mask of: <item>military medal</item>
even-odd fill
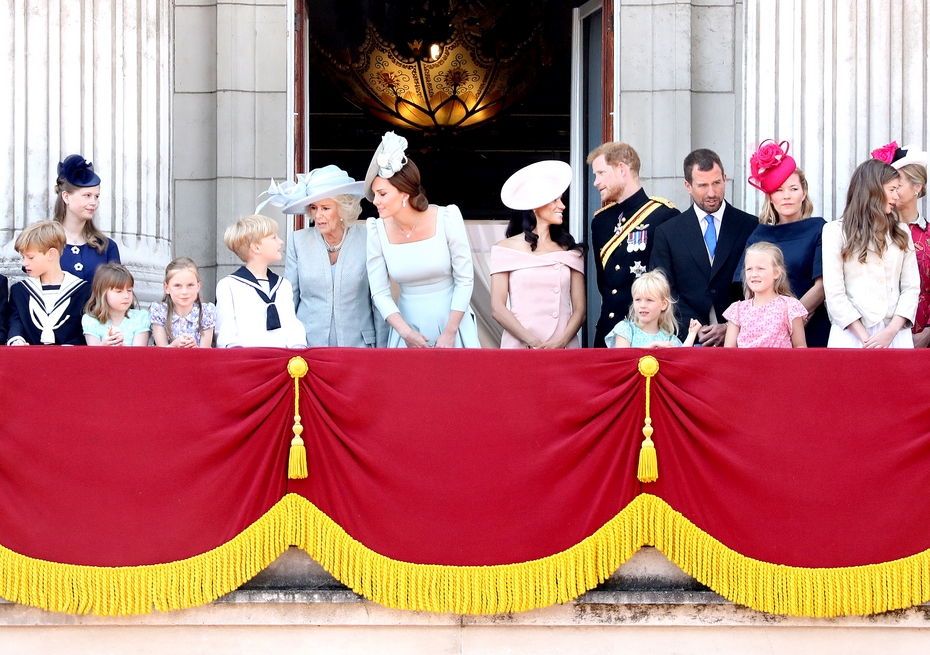
[[[627,237],[627,252],[631,252],[644,251],[647,243],[647,234],[646,229],[650,226],[648,225],[637,226]]]
[[[620,234],[623,230],[624,219],[624,215],[622,211],[618,217],[618,221],[613,231],[614,234],[616,235]]]

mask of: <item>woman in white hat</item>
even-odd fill
[[[501,348],[555,348],[580,347],[578,332],[584,321],[586,308],[584,274],[584,244],[578,244],[563,225],[564,204],[560,198],[571,182],[572,170],[568,164],[558,161],[542,161],[523,168],[512,175],[503,186],[501,196],[503,203],[511,209],[524,210],[521,217],[511,220],[506,233],[508,238],[495,245],[490,254],[492,316],[504,327]]]
[[[891,166],[898,170],[900,178],[898,192],[899,198],[896,208],[899,220],[907,225],[914,242],[920,278],[920,291],[917,314],[912,329],[915,347],[921,348],[930,346],[930,234],[926,216],[921,216],[919,201],[926,196],[928,153],[913,144],[900,148],[896,148],[891,158]]]
[[[480,347],[475,317],[470,307],[473,284],[473,262],[462,216],[456,205],[436,206],[427,202],[417,166],[405,156],[407,140],[388,131],[374,155],[365,179],[365,194],[378,210],[379,218],[368,218],[368,274],[374,303],[389,325],[388,347],[425,348]],[[397,303],[391,296],[390,277],[401,287]]]
[[[292,214],[305,211],[312,221],[311,226],[294,232],[288,240],[286,251],[285,278],[292,284],[297,318],[304,324],[308,346],[384,347],[387,331],[383,320],[372,305],[366,270],[366,236],[364,230],[355,226],[360,210],[360,199],[364,186],[333,164],[312,170],[297,183],[272,189],[271,203],[282,207],[283,213]]]

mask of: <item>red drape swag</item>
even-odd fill
[[[28,347],[0,349],[0,389],[3,396],[0,424],[0,544],[23,555],[55,562],[104,566],[125,566],[170,562],[200,554],[225,543],[266,512],[286,491],[287,440],[282,439],[293,415],[293,383],[285,371],[287,358],[272,350],[241,350],[230,352],[144,348],[80,348]]]
[[[289,491],[305,496],[362,544],[389,558],[415,563],[481,565],[527,561],[560,552],[588,537],[642,492],[657,495],[712,536],[743,555],[773,563],[810,567],[838,567],[887,561],[930,549],[930,501],[930,392],[923,380],[924,352],[749,351],[688,349],[653,351],[661,365],[652,385],[652,413],[659,468],[659,482],[640,485],[635,476],[645,410],[644,380],[636,368],[643,351],[370,351],[349,349],[192,351],[88,348],[4,348],[0,350],[0,544],[23,555],[58,562],[110,566],[150,564],[187,558],[228,542]],[[285,371],[290,356],[305,356],[311,371],[301,383],[301,406],[310,478],[286,481],[294,384]]]

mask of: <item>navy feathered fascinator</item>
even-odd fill
[[[92,163],[87,161],[81,155],[75,154],[67,157],[63,161],[58,164],[58,177],[65,180],[76,187],[92,187],[100,184],[100,178],[94,171]]]

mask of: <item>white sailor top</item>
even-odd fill
[[[84,311],[91,294],[91,284],[63,270],[64,277],[60,285],[42,285],[38,278],[27,278],[12,285],[10,293],[10,325],[7,344],[21,338],[31,345],[86,345],[81,322]]]
[[[269,270],[267,283],[259,282],[245,266],[218,282],[216,290],[216,306],[217,316],[216,325],[217,347],[278,347],[287,348],[306,347],[306,337],[303,325],[296,317],[293,299],[293,291],[290,282]]]

